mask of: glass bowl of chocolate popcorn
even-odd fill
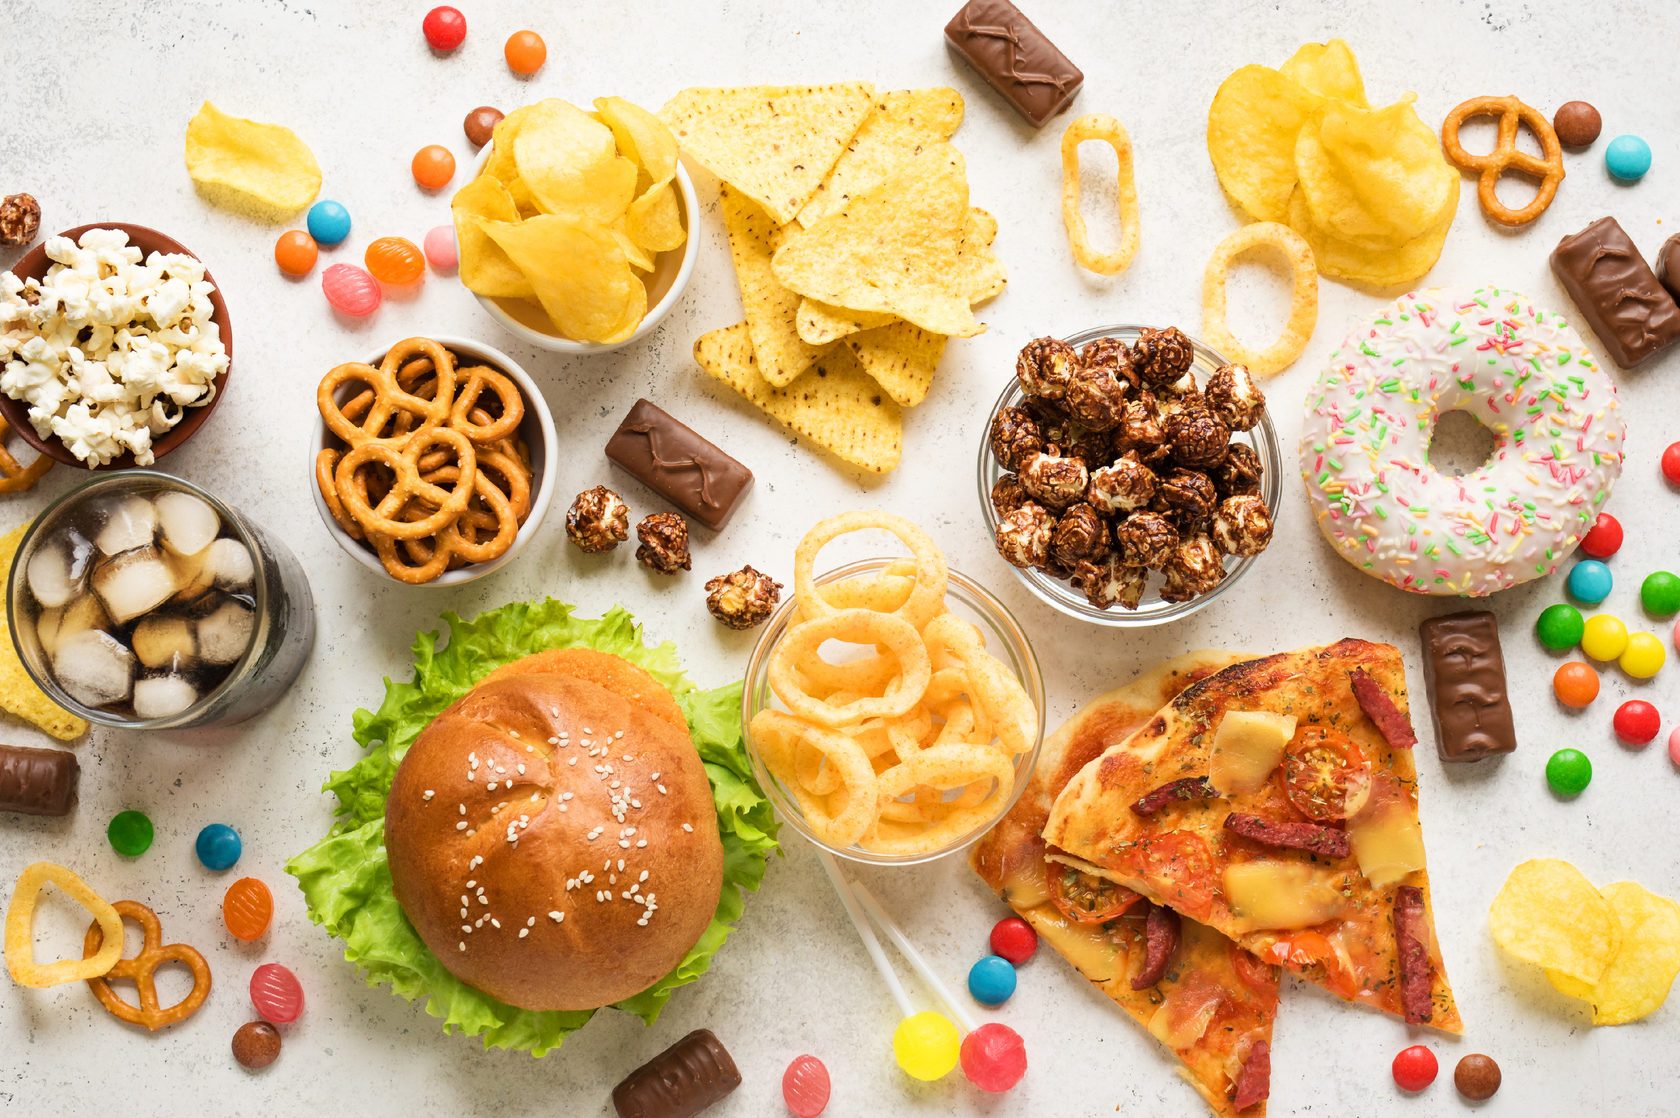
[[[1093,328],[1064,339],[1038,338],[1021,349],[1014,374],[991,413],[977,463],[983,515],[1000,553],[1036,597],[1066,614],[1106,626],[1150,626],[1186,617],[1222,594],[1248,571],[1271,541],[1280,498],[1280,454],[1263,395],[1251,374],[1175,328],[1122,325]]]

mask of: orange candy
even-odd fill
[[[304,230],[289,230],[281,235],[275,244],[274,255],[278,267],[286,274],[292,276],[302,276],[308,274],[316,263],[318,250],[315,240]]]
[[[455,158],[447,148],[434,144],[421,148],[411,160],[411,172],[418,185],[427,190],[437,190],[448,184],[455,173]]]
[[[254,941],[267,931],[273,916],[273,896],[267,885],[259,879],[247,877],[239,879],[229,886],[223,901],[224,922],[233,936],[244,941]]]
[[[541,69],[546,60],[546,44],[540,35],[530,30],[520,30],[511,35],[505,44],[504,53],[507,64],[514,73],[521,76],[531,76]]]
[[[403,237],[388,236],[376,239],[366,249],[364,257],[367,270],[382,283],[399,285],[414,284],[424,276],[425,258],[418,246]]]
[[[1600,679],[1598,673],[1589,665],[1580,661],[1570,661],[1561,665],[1554,674],[1553,683],[1554,691],[1559,702],[1571,708],[1584,708],[1596,698],[1600,689]]]

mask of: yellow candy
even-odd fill
[[[942,1078],[953,1070],[959,1061],[961,1042],[959,1031],[954,1023],[937,1012],[925,1011],[903,1018],[893,1034],[894,1054],[899,1066],[914,1079],[931,1082]]]
[[[1616,660],[1630,644],[1626,625],[1618,618],[1604,613],[1587,618],[1581,642],[1582,651],[1590,658],[1603,662]]]
[[[1620,668],[1630,676],[1637,679],[1647,679],[1656,675],[1665,662],[1666,652],[1661,640],[1650,633],[1637,632],[1628,637],[1626,647],[1619,659]]]

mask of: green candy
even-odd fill
[[[1666,617],[1680,611],[1680,577],[1668,571],[1656,571],[1647,576],[1642,584],[1640,593],[1642,605],[1647,612],[1655,616]]]
[[[1575,796],[1587,788],[1592,776],[1592,766],[1588,757],[1580,751],[1572,748],[1557,750],[1549,759],[1546,766],[1546,778],[1554,792],[1562,796]]]
[[[1548,607],[1541,613],[1536,623],[1536,634],[1540,642],[1548,648],[1555,651],[1567,650],[1579,644],[1584,632],[1584,620],[1579,610],[1569,604],[1559,603]],[[1676,580],[1676,590],[1680,594],[1680,580]]]
[[[154,836],[154,828],[150,819],[142,812],[126,809],[113,817],[108,826],[107,833],[110,844],[119,854],[130,857],[136,857],[146,852],[152,844]]]

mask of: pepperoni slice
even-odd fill
[[[1269,1096],[1270,1072],[1269,1044],[1264,1040],[1256,1040],[1251,1047],[1233,1084],[1232,1107],[1239,1112],[1266,1100]]]
[[[1404,1019],[1411,1024],[1430,1022],[1432,1015],[1432,966],[1427,946],[1426,915],[1422,890],[1415,886],[1401,886],[1396,891],[1394,906],[1394,925],[1399,963],[1401,1000]]]
[[[1218,794],[1212,786],[1207,777],[1192,777],[1172,781],[1153,790],[1141,797],[1131,805],[1131,810],[1139,816],[1146,817],[1156,814],[1175,803],[1216,798]]]
[[[1145,935],[1146,955],[1144,965],[1131,979],[1132,990],[1143,990],[1157,984],[1166,973],[1180,942],[1181,926],[1178,914],[1160,905],[1151,905],[1145,922]]]
[[[1374,678],[1360,668],[1349,673],[1352,691],[1361,709],[1377,728],[1392,749],[1409,750],[1417,744],[1417,737],[1408,717],[1400,711],[1388,693]]]
[[[1347,857],[1351,851],[1349,836],[1344,830],[1315,823],[1287,822],[1272,821],[1256,815],[1232,812],[1224,821],[1224,829],[1257,844],[1274,848],[1300,850],[1327,858],[1338,859]]]

